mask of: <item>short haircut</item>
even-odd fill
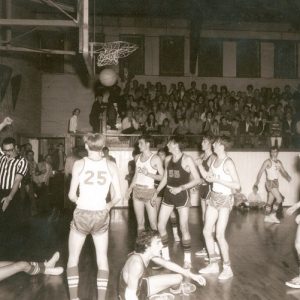
[[[270,149],[270,154],[272,150],[280,151],[278,150],[280,149],[276,146],[271,146]]]
[[[212,146],[213,142],[214,144],[215,138],[213,135],[207,134],[203,136],[203,140],[207,140]]]
[[[168,150],[168,147],[162,147],[164,148],[159,148],[157,152],[158,153],[163,153],[167,156],[170,154]]]
[[[154,237],[159,237],[159,235],[158,231],[149,230],[147,231],[142,231],[138,236],[135,243],[135,252],[138,253],[144,253],[148,247],[150,247],[152,241]]]
[[[178,144],[179,149],[181,150],[185,147],[186,143],[185,138],[183,135],[173,135],[175,136],[171,136],[169,140],[171,142],[175,142],[173,143]]]
[[[151,144],[152,140],[153,140],[151,136],[147,134],[142,134],[144,135],[139,136],[138,140],[143,140],[147,143]]]
[[[79,108],[75,108],[72,113],[74,115],[76,111],[79,111],[79,114],[81,112]]]
[[[232,146],[232,142],[230,137],[222,135],[222,136],[217,137],[215,141],[215,142],[219,142],[220,144],[224,146],[224,150],[227,151]]]
[[[103,135],[99,133],[88,133],[83,137],[84,143],[88,145],[89,150],[94,151],[101,151],[105,143],[105,139]]]
[[[102,151],[109,151],[109,148],[106,146],[105,145],[102,149]]]
[[[16,145],[16,140],[14,138],[10,137],[6,137],[2,142],[2,146],[10,144],[13,144],[14,148]]]

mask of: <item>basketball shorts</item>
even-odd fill
[[[145,277],[141,279],[140,284],[138,287],[137,291],[137,295],[139,300],[147,300],[150,293],[148,281],[148,279],[149,278]],[[118,298],[120,300],[125,300],[125,294],[127,285],[124,281],[123,278],[120,283],[119,281],[119,285]]]
[[[210,190],[210,185],[208,184],[202,184],[196,187],[199,189],[199,193],[200,199],[204,199],[206,200],[209,194]]]
[[[227,208],[231,210],[232,208],[234,203],[234,199],[233,195],[225,195],[221,193],[216,193],[218,192],[211,191],[208,198],[208,205],[213,207],[217,209],[218,210],[222,208]]]
[[[271,192],[272,189],[277,188],[277,189],[279,188],[279,184],[278,179],[272,180],[268,180],[267,178],[266,184],[266,188],[268,192]]]
[[[71,229],[76,231],[84,235],[92,234],[93,235],[101,234],[107,231],[108,230],[110,215],[109,217],[109,213],[106,209],[98,211],[85,210],[76,208],[73,214],[73,219],[70,225]]]
[[[164,197],[162,203],[165,205],[174,207],[177,209],[179,209],[185,207],[190,207],[190,201],[189,194],[187,190],[179,192],[179,193],[175,195],[171,193],[168,186],[165,188]]]
[[[133,188],[133,199],[135,200],[139,200],[145,202],[151,200],[154,195],[156,191],[156,189],[154,188],[146,188],[142,186],[136,185]]]

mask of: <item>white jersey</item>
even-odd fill
[[[108,168],[107,159],[103,158],[99,160],[92,160],[87,157],[84,157],[84,166],[79,176],[79,197],[77,201],[77,208],[87,210],[93,210],[93,211],[105,209],[106,205],[106,199],[112,179],[110,172]]]
[[[151,164],[151,160],[154,154],[154,152],[145,162],[141,161],[141,156],[140,154],[136,162],[136,173],[137,171],[136,180],[136,184],[145,186],[148,188],[154,188],[154,179],[150,177],[145,175],[142,173],[142,169],[145,168],[147,169],[148,173],[155,175],[157,172],[157,170],[152,167]]]
[[[213,173],[214,177],[215,177],[222,180],[232,182],[232,178],[229,174],[225,173],[224,168],[224,164],[228,157],[225,157],[219,167],[214,167],[214,162],[215,164],[216,158],[213,162],[211,166],[211,169]],[[221,184],[217,183],[214,182],[212,188],[213,191],[217,193],[221,193],[225,195],[231,195],[232,193],[232,192],[231,188],[229,188]]]
[[[267,168],[269,167],[266,168],[267,179],[270,180],[275,180],[279,178],[279,172],[280,166],[279,161],[274,161],[270,159],[271,163],[271,167]]]

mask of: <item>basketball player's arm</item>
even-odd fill
[[[175,263],[171,261],[169,261],[157,256],[158,257],[154,257],[151,259],[155,264],[160,265],[169,270],[182,275],[188,278],[190,278],[199,284],[203,286],[206,285],[206,280],[200,275],[191,273],[190,270],[182,268],[182,267]]]
[[[84,162],[83,160],[79,160],[74,163],[72,170],[72,176],[69,193],[68,194],[69,199],[73,202],[76,203],[78,198],[77,194],[77,190],[79,185],[79,177],[81,170],[82,172]]]
[[[11,118],[7,117],[1,122],[3,123],[0,123],[0,131],[3,131],[1,130],[7,126],[7,125],[11,125],[13,121]]]
[[[160,181],[162,180],[164,172],[163,165],[161,160],[158,155],[154,155],[151,160],[151,165],[153,168],[157,170],[158,174],[155,174],[149,173],[147,169],[145,167],[142,171],[144,175],[149,177],[155,180]]]
[[[266,169],[268,165],[269,160],[266,160],[261,167],[257,176],[257,177],[256,181],[254,185],[257,186],[258,186],[260,180],[263,173]]]
[[[121,194],[120,182],[119,180],[118,171],[117,167],[115,163],[111,161],[108,161],[108,167],[112,178],[112,182],[111,182],[113,190],[112,195],[112,201],[111,201],[105,205],[109,212],[110,210],[114,205],[120,201],[122,197]]]
[[[130,263],[130,264],[128,268],[128,278],[127,287],[125,291],[125,300],[138,300],[137,293],[139,280],[143,272],[143,268],[139,262],[134,260]]]
[[[283,177],[289,182],[291,181],[291,177],[284,168],[282,163],[283,162],[279,161],[280,168],[279,170]]]
[[[138,170],[136,169],[138,168],[135,168],[135,172],[133,177],[131,183],[126,192],[125,198],[128,200],[129,199],[132,192],[133,188],[135,184],[136,179]],[[136,164],[137,158],[136,156],[135,160],[135,164]]]

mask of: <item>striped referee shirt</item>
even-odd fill
[[[15,179],[16,175],[19,174],[23,176],[24,177],[25,176],[28,169],[28,164],[25,158],[20,156],[10,159],[5,155],[4,154],[0,148],[0,190],[5,190],[12,189]]]

